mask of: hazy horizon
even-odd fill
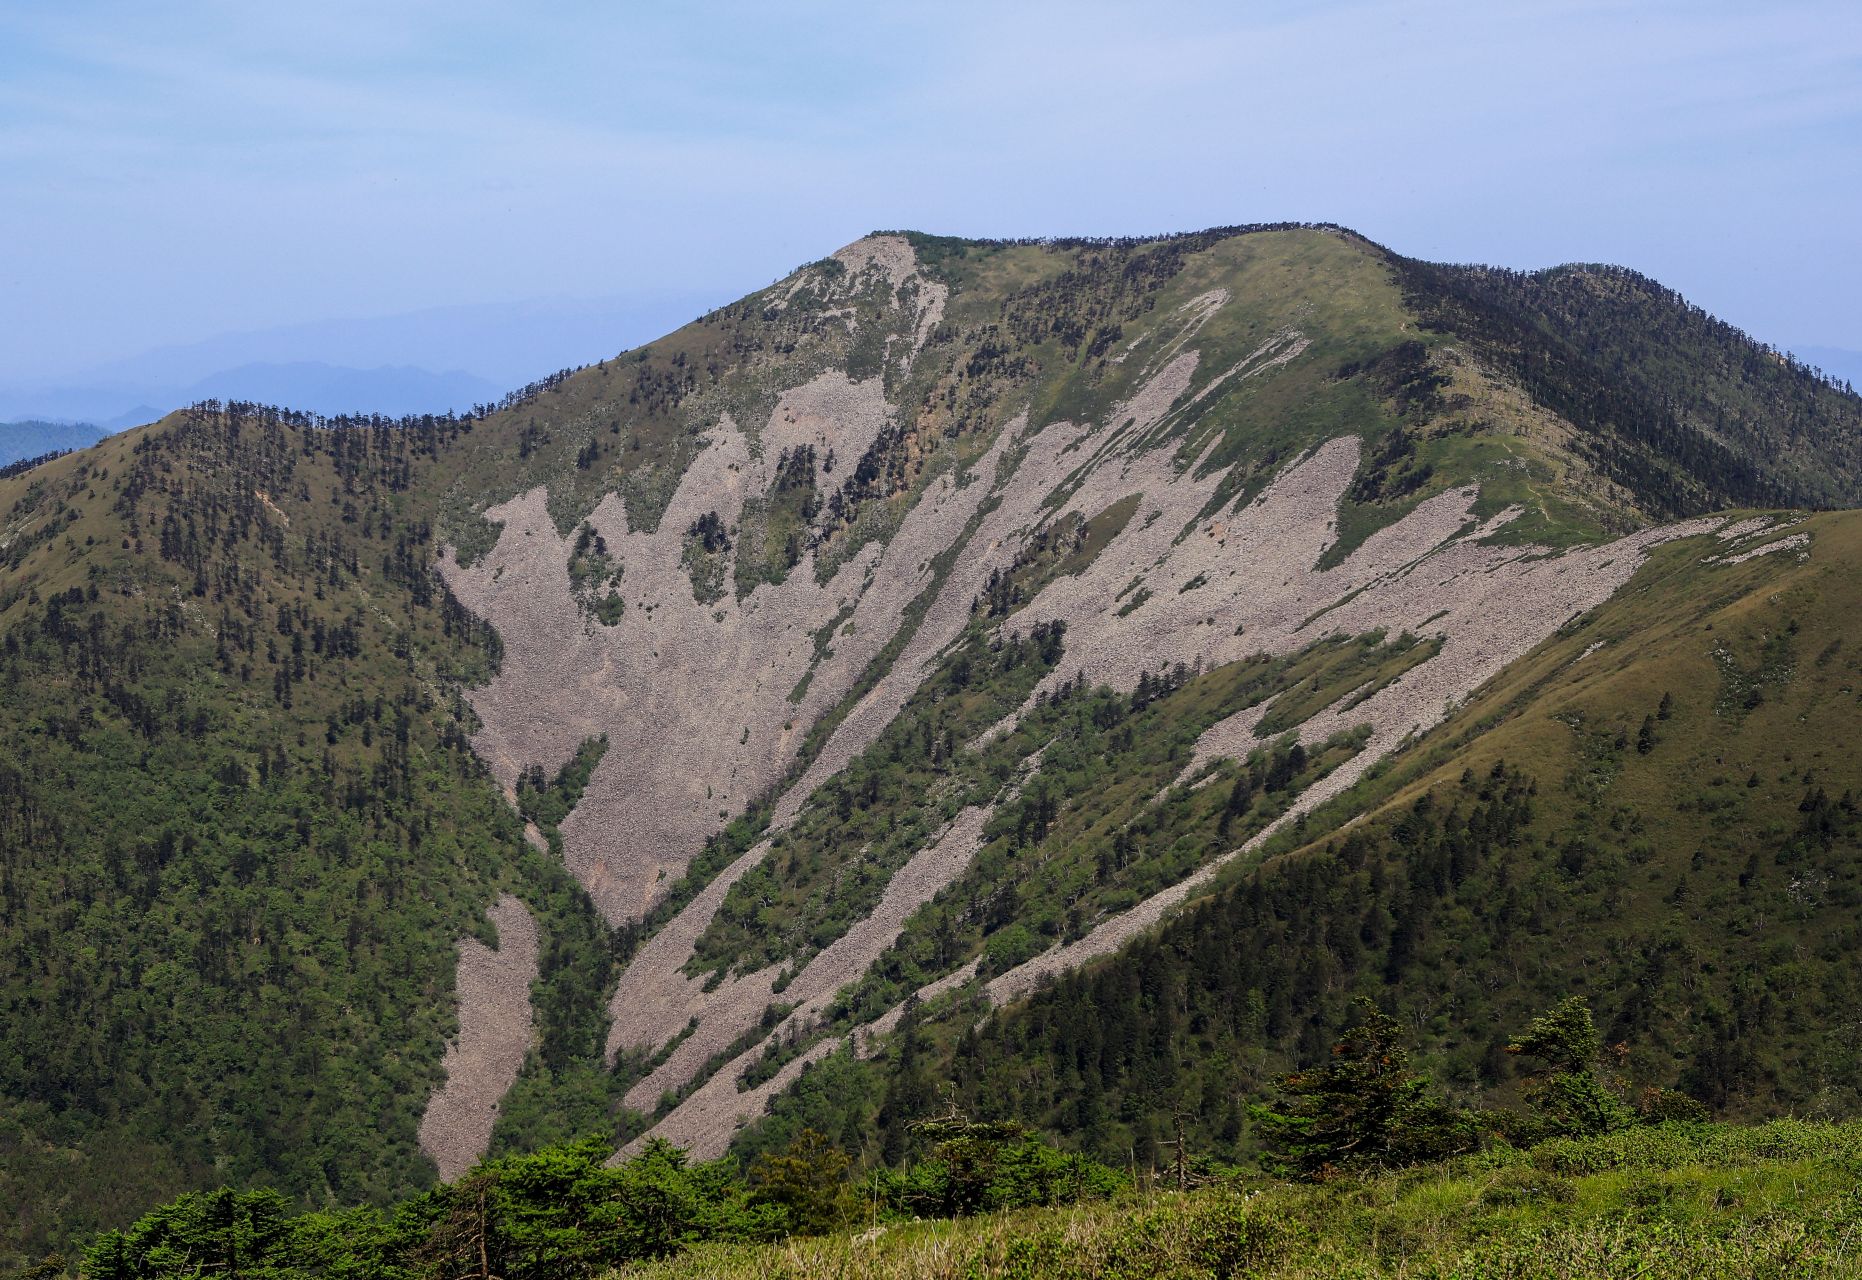
[[[880,13],[839,3],[622,13],[585,3],[520,14],[489,4],[324,7],[283,13],[191,0],[157,14],[123,2],[23,2],[0,14],[0,151],[16,181],[0,217],[0,266],[15,322],[0,352],[0,384],[42,383],[166,351],[299,329],[303,343],[268,357],[373,367],[406,363],[510,384],[640,342],[880,226],[984,237],[1141,234],[1280,219],[1339,222],[1411,256],[1532,268],[1570,261],[1615,261],[1652,275],[1762,340],[1792,351],[1862,352],[1862,251],[1853,232],[1862,197],[1862,16],[1851,7],[1799,0],[1753,14],[1734,4],[1330,5],[1027,5],[1006,12],[967,4]],[[457,340],[457,359],[406,356],[424,340],[412,318],[455,309],[483,313]],[[310,330],[370,332],[377,346],[332,360]],[[562,349],[547,360],[524,345],[531,334]]]

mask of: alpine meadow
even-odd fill
[[[38,1277],[1111,1276],[1862,1275],[1862,757],[1862,396],[1631,269],[1585,263],[1529,272],[1415,260],[1333,224],[1273,223],[1150,238],[979,240],[877,231],[667,335],[458,415],[326,418],[269,404],[207,401],[0,476],[0,1266]]]

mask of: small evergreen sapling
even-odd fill
[[[1636,1121],[1631,1109],[1602,1081],[1595,1068],[1603,1046],[1587,1002],[1574,994],[1531,1022],[1526,1031],[1506,1047],[1509,1054],[1533,1056],[1545,1064],[1546,1069],[1526,1079],[1525,1094],[1532,1112],[1532,1140],[1562,1136],[1591,1136],[1629,1127]]]

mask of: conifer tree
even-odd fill
[[[852,1159],[825,1135],[812,1128],[802,1128],[783,1153],[764,1153],[751,1164],[749,1175],[757,1202],[781,1206],[785,1210],[788,1230],[795,1234],[814,1235],[831,1231],[845,1220],[850,1189],[845,1178]]]
[[[1507,1046],[1507,1053],[1538,1058],[1546,1068],[1528,1078],[1524,1087],[1534,1123],[1532,1138],[1596,1135],[1627,1127],[1635,1122],[1632,1111],[1603,1081],[1596,1070],[1602,1044],[1587,1002],[1574,994],[1531,1022],[1526,1031]]]
[[[1333,1047],[1331,1062],[1279,1077],[1280,1096],[1275,1105],[1252,1108],[1256,1129],[1265,1147],[1263,1163],[1271,1172],[1311,1180],[1325,1180],[1351,1170],[1399,1167],[1472,1149],[1476,1138],[1470,1119],[1431,1096],[1428,1079],[1411,1072],[1399,1025],[1367,997],[1359,997],[1359,1019]]]

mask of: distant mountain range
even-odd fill
[[[312,361],[258,362],[225,369],[186,383],[157,384],[128,380],[26,390],[0,390],[0,411],[24,420],[95,423],[109,432],[150,422],[177,408],[210,399],[284,405],[321,414],[374,413],[393,415],[469,410],[473,405],[496,400],[506,388],[487,379],[457,369],[439,373],[411,366],[353,368]]]
[[[88,422],[113,431],[154,421],[172,410],[206,399],[242,400],[287,406],[327,415],[347,413],[413,414],[468,409],[561,368],[595,362],[681,326],[719,300],[697,291],[596,299],[549,299],[435,308],[389,316],[308,322],[160,347],[132,357],[43,376],[0,376],[0,421]]]
[[[88,447],[112,433],[93,424],[25,420],[14,422],[0,422],[0,467],[48,454]]]

